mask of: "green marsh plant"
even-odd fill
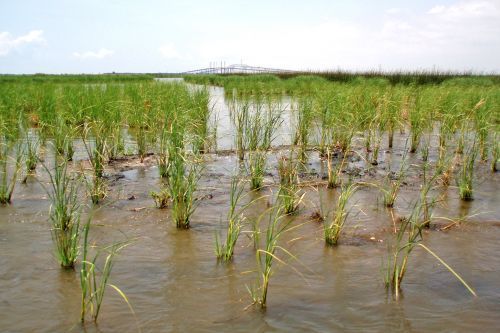
[[[333,246],[337,245],[340,236],[343,230],[349,214],[349,210],[347,208],[347,204],[352,195],[357,191],[358,187],[356,184],[350,184],[342,187],[340,195],[337,202],[335,210],[332,217],[330,221],[324,221],[324,236],[326,244]]]
[[[341,162],[336,164],[334,167],[332,164],[332,160],[333,158],[330,149],[327,149],[327,162],[328,176],[327,187],[330,188],[335,188],[341,185],[341,177],[344,165],[345,165],[348,156],[347,152],[343,153],[342,152],[343,156]]]
[[[163,188],[158,191],[152,191],[151,190],[150,195],[153,199],[157,208],[162,209],[167,207],[170,200],[170,193],[168,189],[169,188]]]
[[[39,159],[38,154],[40,144],[38,138],[32,134],[26,131],[25,138],[25,158],[26,172],[29,173],[33,172],[36,168]]]
[[[391,290],[394,294],[396,298],[399,298],[402,283],[408,268],[411,253],[418,246],[423,248],[434,257],[454,275],[467,289],[473,296],[477,296],[474,291],[449,265],[426,246],[422,244],[423,236],[422,230],[424,226],[420,221],[421,211],[421,206],[418,201],[414,206],[409,218],[402,218],[400,221],[399,229],[397,230],[394,243],[390,246],[389,251],[388,261],[386,269],[385,282],[386,288]]]
[[[10,140],[6,139],[0,141],[0,204],[6,204],[11,203],[13,194],[17,181],[17,177],[21,168],[22,160],[22,154],[20,151],[20,145],[13,144]]]
[[[171,151],[171,145],[169,131],[168,126],[165,124],[160,132],[158,150],[156,157],[160,178],[167,178],[169,173],[169,151]]]
[[[233,258],[235,246],[244,225],[245,217],[243,214],[244,210],[254,202],[252,201],[240,207],[240,202],[244,195],[244,183],[235,176],[231,179],[230,195],[229,210],[227,216],[227,226],[226,237],[224,242],[221,241],[223,235],[216,233],[215,236],[215,251],[217,259],[228,262]]]
[[[65,157],[69,161],[73,160],[74,150],[73,141],[75,129],[70,125],[68,125],[63,115],[58,115],[56,119],[56,125],[53,130],[54,140],[54,144],[57,154]]]
[[[88,156],[92,171],[92,174],[89,179],[85,178],[88,192],[91,199],[94,204],[98,204],[103,199],[107,196],[107,183],[103,176],[104,176],[105,165],[108,163],[107,144],[107,140],[103,123],[95,123],[84,128],[83,142]],[[89,142],[89,131],[93,131],[94,142]]]
[[[297,211],[305,193],[301,196],[299,196],[298,171],[299,163],[291,150],[289,157],[281,156],[278,159],[278,170],[280,181],[278,196],[278,199],[283,208],[283,212],[286,214],[293,214]]]
[[[292,221],[283,210],[281,206],[274,206],[269,209],[258,218],[261,219],[267,214],[269,218],[265,235],[264,243],[262,248],[259,247],[256,252],[256,256],[258,269],[258,282],[257,287],[251,288],[247,288],[253,300],[253,304],[257,304],[264,310],[267,306],[267,299],[270,280],[274,271],[274,261],[287,265],[278,255],[278,251],[282,252],[291,258],[296,259],[287,249],[280,245],[279,240],[287,231],[291,230],[290,225]]]
[[[280,103],[271,101],[267,101],[267,107],[266,114],[264,119],[263,128],[262,140],[261,145],[261,149],[266,150],[271,149],[271,146],[274,139],[274,133],[281,125],[283,121],[282,115],[284,110]]]
[[[237,155],[240,161],[244,161],[245,152],[247,148],[247,142],[245,134],[246,134],[248,126],[250,105],[249,101],[243,101],[241,102],[233,101],[231,111],[231,119],[235,128],[235,140]]]
[[[386,179],[385,184],[379,188],[383,194],[383,201],[385,206],[390,208],[394,206],[396,200],[400,189],[405,177],[406,173],[406,152],[402,158],[400,168],[398,173],[392,177],[390,169]]]
[[[427,228],[429,228],[431,224],[433,210],[437,202],[437,197],[430,194],[438,178],[442,175],[444,169],[444,164],[437,164],[435,169],[433,173],[429,175],[430,167],[430,162],[424,162],[422,166],[422,171],[423,179],[420,191],[420,195],[419,210],[418,210],[421,214],[421,225]]]
[[[478,154],[478,149],[475,142],[469,149],[467,153],[464,157],[462,163],[457,179],[457,185],[459,189],[459,194],[461,199],[466,201],[473,200],[473,186],[474,166],[476,158]]]
[[[262,188],[266,166],[267,155],[265,151],[258,150],[249,152],[249,155],[247,165],[247,169],[250,176],[250,188],[253,190],[259,190]]]
[[[200,166],[193,162],[188,162],[183,153],[178,152],[171,163],[170,173],[167,184],[168,189],[172,202],[172,216],[177,228],[188,229],[190,225],[190,218],[196,208],[196,204],[194,195],[201,174]]]
[[[83,229],[83,245],[82,262],[80,271],[81,305],[80,321],[84,323],[89,312],[94,322],[97,322],[104,299],[107,287],[113,288],[122,298],[127,304],[133,315],[135,315],[127,296],[116,285],[109,283],[116,256],[121,250],[131,243],[128,241],[115,243],[97,250],[93,258],[90,258],[89,251],[90,246],[88,236],[91,223],[90,217]],[[103,253],[106,255],[103,266],[98,268],[98,259]]]
[[[74,264],[79,254],[80,224],[81,207],[78,195],[80,184],[78,176],[68,173],[68,163],[64,160],[60,162],[56,159],[54,168],[51,172],[48,167],[43,165],[49,175],[50,187],[46,190],[51,202],[49,214],[49,221],[51,225],[51,232],[57,258],[61,266],[65,268],[73,268]]]
[[[493,173],[494,172],[498,171],[498,161],[500,158],[500,143],[498,140],[498,135],[495,133],[494,139],[492,145],[492,155],[490,163],[490,169]]]

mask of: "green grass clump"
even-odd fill
[[[249,153],[249,156],[247,166],[248,173],[250,174],[250,188],[253,190],[260,190],[263,185],[264,176],[265,172],[267,155],[265,151],[259,151],[253,151]]]
[[[473,200],[473,186],[474,166],[476,158],[478,154],[478,150],[475,143],[470,147],[470,148],[465,156],[457,178],[457,185],[459,189],[459,194],[461,199],[466,201]]]
[[[498,161],[500,158],[500,141],[498,141],[498,136],[499,135],[495,134],[493,143],[492,144],[492,153],[490,165],[490,169],[493,173],[494,172],[498,171]]]
[[[225,242],[221,243],[221,235],[216,233],[215,238],[215,251],[218,259],[224,261],[230,261],[233,257],[235,246],[244,224],[245,218],[243,214],[244,210],[251,205],[252,202],[246,204],[240,207],[240,202],[243,197],[244,185],[236,176],[232,178],[230,192],[230,204],[227,219],[227,228]]]
[[[39,159],[38,153],[40,144],[39,139],[32,134],[26,132],[25,139],[25,159],[26,173],[30,173],[35,170],[38,163]]]
[[[245,152],[247,149],[247,142],[246,133],[248,133],[249,123],[249,115],[250,103],[247,101],[240,103],[235,100],[232,101],[230,110],[231,118],[232,122],[235,129],[235,143],[236,147],[237,155],[240,161],[244,161]]]
[[[80,271],[81,305],[80,321],[84,323],[89,311],[94,322],[97,322],[104,299],[106,290],[108,286],[114,289],[123,299],[127,303],[133,315],[134,312],[128,299],[124,293],[115,285],[109,282],[115,258],[122,249],[131,243],[127,241],[114,243],[98,250],[92,259],[89,258],[89,241],[88,236],[91,224],[90,217],[83,230],[83,246],[82,263]],[[102,267],[98,269],[98,258],[105,252],[106,258]]]
[[[171,170],[167,185],[172,202],[172,217],[177,228],[188,229],[190,225],[190,218],[196,208],[194,194],[196,190],[198,181],[200,177],[200,166],[192,162],[188,162],[183,154],[177,152],[178,156],[174,157],[171,166]]]
[[[332,217],[330,221],[325,221],[324,226],[324,236],[326,244],[331,245],[337,245],[340,236],[343,230],[349,214],[349,210],[347,208],[347,204],[349,200],[352,196],[357,190],[358,186],[354,184],[350,184],[342,188],[340,195],[337,202],[335,210]]]
[[[281,156],[278,161],[278,170],[280,181],[278,196],[278,200],[283,208],[283,212],[287,214],[293,214],[297,211],[304,195],[299,196],[298,175],[298,169],[299,165],[297,160],[291,151],[289,157]]]
[[[49,215],[49,221],[51,225],[51,232],[57,258],[61,266],[65,268],[72,268],[79,254],[80,224],[81,207],[78,196],[79,187],[79,183],[75,176],[68,173],[68,165],[66,161],[59,162],[56,160],[54,168],[52,172],[46,167],[45,167],[50,179],[50,186],[47,191],[51,204]]]
[[[100,123],[94,123],[83,129],[84,131],[83,142],[88,156],[92,171],[92,173],[89,178],[85,177],[85,179],[87,186],[87,190],[91,199],[94,204],[97,204],[103,200],[107,195],[107,183],[103,176],[104,176],[105,165],[108,163],[108,156],[107,137],[106,137],[104,124]],[[89,141],[91,131],[93,135],[93,142]]]
[[[400,167],[399,171],[394,178],[391,178],[391,173],[390,168],[386,178],[385,183],[380,188],[383,194],[383,202],[386,207],[393,207],[397,198],[401,186],[403,182],[406,175],[406,151],[402,158]]]
[[[150,194],[154,201],[157,208],[162,209],[167,207],[170,199],[170,194],[167,188],[165,188],[155,192],[157,191],[151,191]]]
[[[409,217],[401,219],[399,229],[397,230],[394,243],[389,247],[389,256],[385,279],[386,287],[394,293],[397,299],[400,295],[402,283],[408,268],[411,253],[418,246],[423,248],[435,258],[455,276],[468,290],[473,296],[477,296],[474,291],[448,264],[422,243],[423,237],[422,229],[426,226],[420,222],[421,216],[422,202],[416,202]]]
[[[336,164],[334,167],[332,164],[332,155],[329,149],[327,149],[327,167],[328,171],[327,178],[328,178],[327,185],[328,188],[334,188],[338,187],[341,183],[341,177],[344,165],[345,165],[347,158],[348,154],[343,152],[343,156],[341,162]]]
[[[0,204],[6,204],[11,203],[13,194],[16,184],[18,174],[21,168],[22,158],[22,154],[19,150],[20,146],[14,144],[8,140],[0,140]]]
[[[292,258],[295,259],[295,257],[279,243],[280,239],[287,231],[291,230],[290,226],[292,219],[288,218],[286,213],[284,213],[281,206],[274,206],[269,209],[258,218],[261,219],[267,214],[269,217],[263,246],[258,248],[256,254],[258,270],[258,282],[256,287],[252,288],[248,288],[254,304],[258,304],[263,309],[267,307],[267,299],[270,279],[274,271],[274,262],[277,261],[282,264],[286,263],[278,257],[278,251],[280,251]]]

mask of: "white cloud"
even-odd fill
[[[400,8],[390,8],[386,10],[385,13],[389,15],[394,15],[402,13],[404,11]]]
[[[112,56],[114,52],[115,51],[104,48],[102,48],[97,51],[73,52],[73,56],[79,59],[85,60],[86,59],[101,59]]]
[[[38,43],[43,43],[46,41],[43,37],[43,30],[33,30],[24,35],[15,38],[8,32],[0,32],[0,56],[4,56],[9,54],[13,50],[18,48],[23,45],[27,44]]]
[[[442,19],[451,20],[477,19],[484,18],[494,18],[499,16],[500,12],[500,6],[498,2],[493,0],[488,1],[476,0],[471,0],[467,1],[462,1],[449,6],[438,5],[430,9],[428,13]]]
[[[382,69],[418,69],[428,68],[463,70],[470,69],[490,71],[500,71],[500,65],[496,59],[500,59],[500,1],[474,1],[458,2],[449,6],[434,7],[419,13],[402,8],[398,15],[389,15],[383,21],[371,22],[356,22],[334,19],[312,25],[303,25],[297,24],[266,26],[245,30],[230,31],[215,40],[208,38],[197,46],[196,51],[197,57],[204,60],[207,64],[212,61],[226,61],[227,65],[242,60],[246,64],[288,69],[333,69],[338,68],[358,70],[367,69],[375,69],[382,65]]]
[[[180,59],[182,58],[180,54],[177,50],[175,46],[171,43],[161,46],[159,49],[160,52],[163,57],[169,59]]]
[[[439,5],[435,6],[428,11],[429,14],[441,14],[446,11],[446,7],[442,5]]]

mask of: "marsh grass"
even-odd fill
[[[268,220],[263,247],[257,249],[256,254],[258,273],[258,284],[252,288],[247,287],[254,304],[258,304],[264,310],[267,305],[267,298],[270,280],[274,271],[273,265],[275,261],[287,265],[276,253],[279,251],[291,258],[296,259],[289,251],[279,244],[279,240],[286,232],[291,230],[290,224],[293,220],[286,216],[288,214],[283,211],[281,206],[274,206],[262,213],[259,219],[263,219],[267,215],[269,220]]]
[[[468,150],[466,155],[464,156],[457,180],[457,185],[459,189],[459,195],[462,200],[468,201],[473,200],[473,187],[474,167],[475,161],[478,154],[478,149],[475,141]]]
[[[25,150],[24,148],[25,155],[25,159],[26,173],[28,174],[33,172],[36,168],[39,159],[38,154],[40,143],[38,137],[26,131],[25,136]]]
[[[249,156],[246,165],[247,171],[250,176],[250,188],[253,190],[259,190],[263,187],[263,182],[266,169],[266,164],[267,156],[266,152],[261,150],[256,150],[258,151],[253,151],[249,152]]]
[[[203,88],[195,91],[191,95],[192,107],[190,108],[191,130],[193,135],[192,150],[197,154],[202,154],[206,152],[208,144],[210,126],[209,125],[210,119],[213,109],[209,107],[210,103],[210,96],[207,89]]]
[[[83,141],[92,169],[94,175],[99,178],[103,177],[104,173],[105,166],[108,162],[107,149],[107,143],[104,126],[101,122],[88,125],[85,129],[84,127]],[[91,131],[93,134],[93,144],[89,140]]]
[[[158,151],[156,155],[156,159],[160,177],[163,178],[167,178],[169,173],[169,152],[172,148],[171,149],[170,135],[171,129],[169,129],[167,124],[165,123],[162,128],[160,132],[159,138]]]
[[[246,152],[265,151],[269,150],[271,147],[275,131],[282,122],[282,111],[279,106],[279,104],[275,104],[269,101],[265,104],[259,99],[252,101],[247,98],[240,100],[235,100],[231,103],[230,112],[231,120],[235,130],[235,142],[237,155],[240,161],[244,160]]]
[[[250,106],[250,102],[248,101],[237,102],[236,100],[233,100],[230,114],[235,130],[235,143],[236,147],[237,155],[240,161],[244,161],[245,152],[247,148],[247,141],[245,136],[248,126],[248,121]]]
[[[168,190],[172,201],[172,216],[177,228],[188,229],[190,225],[190,218],[196,208],[196,204],[194,194],[197,188],[197,184],[201,174],[201,166],[193,162],[188,162],[183,153],[178,152],[171,163],[171,170],[167,185]]]
[[[381,142],[382,137],[381,136],[380,132],[377,130],[375,130],[373,135],[374,147],[372,151],[372,155],[371,162],[372,165],[378,165],[379,163],[378,158],[380,150]]]
[[[83,247],[82,260],[80,272],[81,302],[81,308],[80,319],[83,324],[89,311],[94,322],[97,322],[104,299],[107,287],[113,288],[122,298],[127,304],[134,317],[135,314],[127,297],[124,292],[120,290],[117,286],[109,282],[116,257],[121,250],[130,244],[131,241],[117,242],[105,247],[98,249],[92,259],[89,258],[89,250],[90,246],[88,236],[91,224],[91,218],[89,218],[83,229]],[[98,260],[103,254],[106,256],[102,267],[98,268]]]
[[[212,115],[209,121],[209,133],[206,144],[207,145],[207,149],[208,151],[212,151],[217,154],[218,146],[218,126],[220,118],[219,112],[215,112],[215,105],[212,105],[211,113]]]
[[[110,129],[109,142],[107,152],[110,160],[114,160],[125,153],[125,144],[121,124],[117,123],[111,125]]]
[[[388,261],[386,269],[385,282],[386,288],[391,290],[394,294],[396,298],[399,298],[402,282],[407,271],[411,254],[415,247],[419,246],[423,248],[434,257],[456,277],[467,289],[473,296],[476,296],[475,291],[442,259],[430,249],[422,243],[423,237],[422,228],[425,226],[420,222],[421,210],[421,202],[417,202],[414,206],[409,217],[400,219],[399,229],[397,230],[394,243],[389,248],[389,252]]]
[[[444,166],[443,164],[437,164],[435,169],[433,173],[430,173],[430,167],[431,167],[429,162],[424,162],[422,166],[422,171],[423,181],[421,187],[420,194],[419,211],[421,214],[421,223],[423,227],[429,228],[431,224],[432,217],[432,213],[434,208],[437,203],[437,197],[431,195],[431,191],[434,187],[438,178],[442,175]]]
[[[422,161],[427,162],[429,157],[430,145],[430,134],[426,136],[423,136],[423,141],[420,149]]]
[[[410,110],[409,114],[410,128],[410,136],[411,140],[410,145],[410,153],[415,153],[419,147],[421,136],[424,131],[425,127],[426,116],[422,107],[423,99],[418,90],[410,100]]]
[[[21,168],[22,158],[21,145],[13,143],[6,139],[0,141],[0,204],[8,204],[12,202],[12,197],[17,181],[17,177]]]
[[[328,180],[327,187],[330,188],[334,188],[338,187],[341,183],[341,177],[343,169],[344,166],[347,160],[348,152],[342,153],[343,155],[341,162],[336,164],[334,167],[332,164],[332,160],[333,158],[330,149],[327,149],[327,162],[328,176]]]
[[[305,150],[309,142],[309,136],[313,118],[313,100],[309,98],[301,98],[297,103],[295,130],[293,141],[293,144],[301,147],[301,150]]]
[[[84,128],[83,137],[83,143],[88,156],[92,171],[92,174],[89,178],[85,176],[84,178],[86,185],[87,191],[91,199],[93,204],[97,204],[107,196],[107,181],[103,178],[104,174],[105,166],[108,162],[108,149],[105,125],[101,123],[95,123],[88,125]],[[89,132],[93,131],[94,143],[89,143]]]
[[[407,150],[405,148],[405,152],[402,157],[399,171],[393,178],[390,169],[385,179],[385,183],[379,188],[383,194],[383,202],[386,207],[393,207],[397,198],[399,191],[404,180],[406,175],[407,167],[407,163],[406,154]]]
[[[107,197],[108,189],[107,185],[107,181],[103,177],[99,177],[94,174],[88,177],[86,176],[83,177],[86,185],[87,192],[93,204],[98,204]]]
[[[229,210],[227,216],[227,228],[225,241],[221,243],[222,234],[216,233],[215,236],[215,251],[217,259],[224,261],[230,261],[233,257],[236,244],[244,225],[245,219],[244,212],[248,207],[252,205],[255,200],[251,201],[247,204],[241,205],[241,201],[244,196],[244,183],[236,176],[234,176],[231,181],[230,193]]]
[[[454,160],[455,160],[457,156],[448,155],[444,151],[440,156],[438,162],[437,161],[438,164],[437,168],[442,171],[441,175],[440,176],[441,184],[444,186],[448,186],[451,184],[451,180],[453,175],[454,167]]]
[[[143,163],[149,149],[150,136],[149,127],[148,125],[144,124],[145,125],[140,126],[136,133],[137,153],[138,154],[140,158],[140,162]]]
[[[338,242],[338,240],[343,230],[349,214],[349,210],[347,208],[347,203],[354,193],[358,190],[358,186],[355,184],[350,184],[342,187],[340,195],[337,201],[333,215],[330,221],[324,221],[324,238],[327,245],[335,246]]]
[[[49,176],[50,186],[46,191],[51,202],[49,214],[49,221],[51,225],[51,232],[57,258],[61,266],[65,268],[72,268],[79,254],[80,226],[81,206],[79,202],[78,193],[80,186],[80,182],[78,178],[68,172],[68,165],[66,161],[58,162],[56,157],[54,168],[51,172],[48,167],[44,165],[45,170]]]
[[[258,100],[252,104],[253,108],[249,108],[247,116],[245,118],[243,133],[244,139],[242,139],[246,141],[245,146],[249,151],[255,151],[261,148],[264,141],[264,119],[263,108],[262,104]]]
[[[420,212],[420,207],[418,203],[413,208],[412,212],[408,218],[404,217],[400,219],[400,225],[395,238],[395,242],[390,249],[385,279],[386,287],[391,289],[395,294],[398,299],[401,288],[401,284],[406,272],[409,259],[414,248],[422,239],[422,226],[419,222]]]
[[[280,185],[278,195],[278,200],[283,208],[283,212],[286,214],[291,214],[296,213],[305,194],[299,197],[298,174],[299,163],[294,156],[293,151],[290,151],[289,157],[281,156],[278,159],[278,171],[280,179]]]
[[[494,172],[498,171],[498,167],[497,165],[500,158],[500,141],[498,141],[498,135],[495,133],[494,139],[492,145],[492,155],[490,163],[490,169],[493,173]]]
[[[456,148],[455,152],[458,154],[463,154],[465,146],[465,142],[467,131],[467,125],[465,121],[464,121],[459,132],[458,137]]]
[[[491,110],[488,108],[488,104],[486,99],[482,98],[473,106],[472,112],[474,115],[474,121],[478,146],[478,154],[483,161],[487,160],[488,153],[488,149],[487,140],[488,142],[489,129],[492,125],[489,119]]]
[[[158,191],[152,191],[151,190],[150,195],[153,199],[157,208],[162,209],[167,207],[170,200],[170,194],[168,188],[163,188]]]
[[[272,144],[276,130],[282,125],[283,121],[283,117],[284,109],[279,102],[274,102],[271,100],[267,102],[267,110],[265,114],[263,126],[263,130],[261,142],[260,147],[263,150],[267,150],[271,149]]]
[[[56,115],[56,124],[53,130],[54,140],[54,144],[56,152],[61,156],[63,156],[69,161],[73,160],[74,150],[73,141],[75,130],[72,126],[68,125],[63,115]]]

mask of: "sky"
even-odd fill
[[[91,73],[120,72],[179,72],[208,67],[212,64],[243,64],[293,70],[443,70],[500,73],[500,0],[422,0],[418,1],[370,0],[310,0],[306,1],[284,0],[253,0],[185,1],[71,0],[0,0],[0,73]]]

